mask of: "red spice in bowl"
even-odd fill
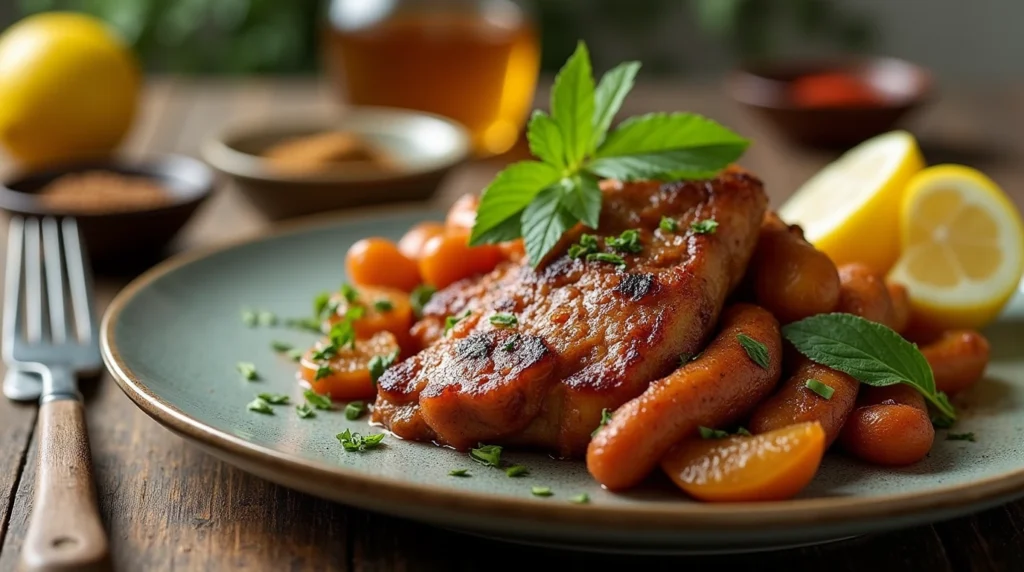
[[[869,107],[886,105],[886,99],[870,84],[859,76],[843,72],[825,72],[800,76],[793,80],[789,87],[790,97],[795,104],[802,107]]]

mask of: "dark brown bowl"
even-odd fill
[[[283,117],[231,127],[207,141],[202,150],[204,160],[220,171],[231,176],[242,192],[271,221],[316,213],[379,204],[424,200],[433,196],[442,180],[453,168],[467,159],[470,153],[469,135],[463,126],[446,118],[417,111],[380,107],[353,106],[345,108],[337,117]],[[285,139],[321,133],[330,130],[350,132],[363,137],[389,152],[397,164],[397,169],[386,171],[349,170],[343,169],[302,172],[292,172],[275,169],[261,155],[268,147]]]
[[[732,73],[727,80],[727,91],[732,98],[758,113],[790,140],[800,144],[818,147],[849,147],[876,135],[892,130],[910,112],[918,108],[932,97],[934,88],[930,74],[924,68],[903,60],[885,57],[846,58],[770,61],[750,64]],[[856,76],[876,90],[883,102],[871,105],[832,107],[804,107],[791,100],[789,88],[794,80],[805,75],[822,72],[845,72]]]
[[[98,267],[120,267],[133,265],[134,261],[149,260],[160,255],[201,204],[213,191],[215,180],[213,171],[199,160],[180,155],[163,155],[137,160],[120,158],[107,161],[76,163],[31,172],[17,173],[7,178],[0,188],[0,208],[10,213],[31,216],[75,216],[91,262]],[[126,175],[147,177],[162,185],[174,198],[169,205],[146,210],[97,214],[83,214],[55,211],[44,206],[35,193],[57,178],[67,174],[95,170],[109,171]]]

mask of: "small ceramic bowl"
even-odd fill
[[[215,168],[232,177],[242,192],[272,221],[308,214],[383,203],[425,200],[433,196],[445,174],[470,156],[470,138],[465,128],[458,123],[439,116],[416,111],[381,107],[355,106],[346,108],[336,118],[310,117],[284,118],[230,127],[204,144],[201,155]],[[332,131],[349,133],[379,148],[390,156],[395,165],[385,170],[336,168],[298,171],[279,169],[261,154],[275,144],[287,140]]]
[[[769,61],[751,64],[732,73],[727,80],[727,91],[732,98],[761,115],[791,141],[810,146],[823,147],[848,147],[878,134],[892,130],[907,113],[919,107],[932,96],[933,88],[930,74],[924,68],[903,60],[885,57],[851,58]],[[792,99],[790,88],[795,80],[808,75],[828,72],[840,72],[857,78],[872,89],[881,100],[873,104],[850,104],[839,106],[803,106]]]
[[[96,266],[131,266],[136,260],[149,259],[160,254],[212,192],[215,184],[215,173],[200,160],[180,155],[162,155],[139,159],[117,158],[105,161],[75,163],[29,172],[16,173],[8,177],[0,187],[0,208],[10,213],[28,216],[74,216],[77,221],[90,261]],[[142,210],[89,214],[59,211],[50,208],[41,201],[36,193],[54,180],[64,175],[89,171],[105,171],[130,176],[146,177],[161,185],[171,196],[169,203],[159,207]]]

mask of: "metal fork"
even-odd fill
[[[77,387],[77,372],[97,369],[101,364],[87,268],[75,219],[22,219],[15,217],[11,222],[11,237],[17,241],[16,231],[20,231],[20,251],[10,253],[19,259],[9,264],[7,282],[4,310],[6,316],[13,316],[14,335],[4,336],[3,357],[9,367],[38,375],[43,380],[37,429],[39,448],[37,479],[30,523],[21,556],[22,569],[49,572],[59,570],[104,570],[109,568],[108,544],[97,506],[82,398]]]

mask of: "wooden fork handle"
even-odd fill
[[[21,555],[21,569],[27,572],[54,572],[73,571],[94,572],[110,570],[108,543],[98,510],[83,403],[76,399],[57,399],[43,402],[40,407],[38,424],[39,444],[38,467],[34,500],[29,527]]]

